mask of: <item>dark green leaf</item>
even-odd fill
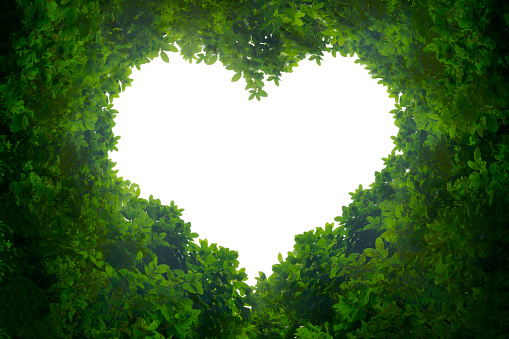
[[[496,117],[492,114],[488,114],[486,117],[486,121],[487,127],[490,132],[495,133],[498,131],[498,126]]]

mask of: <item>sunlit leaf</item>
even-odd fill
[[[242,74],[243,73],[239,72],[237,73],[232,77],[231,82],[235,82],[237,81],[241,78]]]
[[[163,51],[161,51],[160,55],[162,60],[167,63],[169,63],[169,58],[167,54]]]

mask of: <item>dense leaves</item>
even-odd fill
[[[0,335],[13,338],[232,338],[473,337],[502,337],[509,331],[508,278],[509,137],[507,124],[509,87],[509,5],[503,0],[475,2],[464,0],[426,1],[256,1],[16,0],[0,4],[0,178]],[[173,201],[168,207],[155,198],[141,199],[139,186],[117,176],[107,152],[116,150],[114,99],[131,84],[130,72],[158,56],[168,63],[168,53],[178,53],[189,62],[222,63],[236,81],[245,80],[248,100],[265,98],[264,81],[278,82],[303,59],[319,61],[326,52],[345,57],[356,55],[395,101],[394,120],[400,131],[393,138],[395,147],[369,189],[359,186],[337,220],[339,228],[330,223],[296,236],[294,250],[280,257],[269,276],[261,271],[255,286],[247,286],[244,268],[238,269],[237,252],[197,238]]]

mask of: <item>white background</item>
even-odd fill
[[[244,266],[249,277],[247,283],[254,286],[259,270],[270,276],[279,252],[286,258],[287,252],[293,250],[294,236],[334,221],[334,217],[342,214],[342,206],[350,203],[350,195],[361,183],[365,189],[374,181],[374,172],[383,169],[382,157],[386,157],[394,147],[390,136],[398,133],[390,110],[394,109],[395,100],[388,98],[387,88],[377,83],[360,64],[353,64],[356,58],[326,55],[320,67],[313,61],[304,60],[290,73],[283,73],[279,88],[269,81],[264,88],[269,97],[249,101],[244,79],[232,83],[233,71],[227,71],[219,61],[212,66],[187,62],[177,53],[171,53],[169,65],[158,58],[132,72],[133,85],[114,100],[114,108],[119,111],[113,132],[121,137],[117,146],[120,151],[110,153],[110,158],[117,163],[118,175],[140,185],[141,197],[147,199],[151,194],[167,206],[172,201],[185,210],[182,217],[201,238],[239,252],[239,269]]]

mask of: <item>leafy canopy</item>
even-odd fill
[[[252,1],[18,0],[2,2],[0,13],[0,287],[0,333],[8,337],[117,338],[347,338],[503,336],[508,331],[507,278],[509,140],[507,134],[509,4],[500,0],[472,2],[466,0],[424,1],[314,1],[262,0]],[[140,190],[136,184],[117,176],[107,154],[116,148],[114,99],[131,84],[130,72],[158,56],[168,63],[168,53],[179,53],[186,61],[210,64],[220,61],[232,74],[232,81],[245,80],[248,100],[266,98],[265,81],[277,83],[304,58],[321,62],[324,53],[357,56],[395,101],[394,118],[400,132],[393,138],[395,146],[370,188],[359,186],[337,220],[339,227],[328,224],[295,236],[294,250],[280,256],[269,277],[261,271],[255,286],[247,286],[244,268],[238,269],[238,253],[196,237],[173,201],[168,207],[152,196],[147,200],[139,198]]]

